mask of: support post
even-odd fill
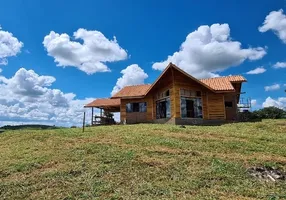
[[[91,126],[93,126],[93,119],[94,115],[93,117],[94,111],[94,107],[92,107],[91,122]]]
[[[82,130],[84,133],[85,125],[85,113],[84,111],[83,120],[83,130]]]

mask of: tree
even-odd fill
[[[279,108],[275,107],[268,107],[261,109],[253,112],[253,114],[259,118],[264,119],[277,119],[286,118],[286,111],[283,110]]]

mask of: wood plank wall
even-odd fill
[[[208,119],[210,119],[221,120],[226,119],[225,109],[224,98],[224,94],[220,94],[208,92],[207,99],[208,97]]]

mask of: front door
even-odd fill
[[[187,118],[194,118],[194,104],[193,100],[186,100],[186,106],[187,114]]]

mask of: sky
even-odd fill
[[[277,0],[273,1],[265,0],[256,1],[242,0],[224,1],[200,0],[153,1],[149,0],[140,1],[124,0],[120,1],[102,0],[69,1],[3,0],[0,5],[0,126],[8,124],[38,123],[65,126],[80,125],[84,110],[83,105],[97,98],[109,97],[125,86],[147,83],[153,83],[170,61],[187,72],[197,78],[206,78],[231,75],[242,75],[249,81],[242,87],[242,92],[246,92],[242,97],[252,99],[252,109],[274,106],[286,109],[286,0]],[[89,116],[90,111],[86,110]]]

